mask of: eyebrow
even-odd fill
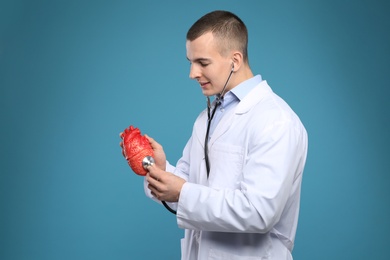
[[[198,58],[193,61],[194,62],[199,62],[197,63],[206,62],[210,62],[211,60],[207,58]],[[187,60],[191,62],[189,58],[187,56]]]

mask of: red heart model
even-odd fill
[[[153,150],[148,140],[145,136],[142,136],[140,130],[131,126],[122,132],[121,137],[123,140],[123,153],[129,165],[134,172],[138,175],[145,176],[148,172],[143,168],[142,161],[146,156],[153,156]]]

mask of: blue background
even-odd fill
[[[293,256],[297,259],[388,259],[388,235],[390,231],[389,147],[390,119],[389,91],[390,51],[389,2],[364,0],[296,1],[87,1],[1,0],[0,5],[0,225],[0,259],[180,259],[179,241],[183,232],[177,226],[175,218],[162,207],[146,198],[143,192],[143,179],[132,172],[121,155],[118,133],[131,124],[158,140],[164,147],[171,162],[176,162],[191,132],[193,121],[205,105],[199,86],[188,78],[189,68],[185,50],[185,34],[194,21],[207,12],[217,9],[229,10],[239,15],[248,26],[250,38],[249,49],[250,63],[254,72],[262,75],[276,92],[288,102],[301,118],[309,133],[309,154],[304,176],[300,219]]]

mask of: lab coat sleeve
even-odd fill
[[[301,172],[299,168],[301,157],[305,152],[305,133],[291,121],[273,122],[273,125],[261,133],[251,133],[247,154],[243,168],[242,177],[237,189],[225,188],[218,189],[188,182],[183,185],[179,199],[177,213],[177,219],[179,227],[189,229],[225,232],[264,233],[269,231],[279,220],[287,201],[295,188],[297,177]],[[224,168],[216,174],[229,174],[229,169]]]

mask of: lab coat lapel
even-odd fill
[[[234,121],[235,115],[236,117],[235,113],[230,113],[229,115],[222,117],[220,121],[216,127],[210,140],[210,146],[212,146],[215,141],[226,132],[227,132],[233,123]]]
[[[204,144],[207,127],[207,110],[204,110],[199,116],[195,123],[194,130],[195,135],[197,140],[203,149],[204,149]]]

